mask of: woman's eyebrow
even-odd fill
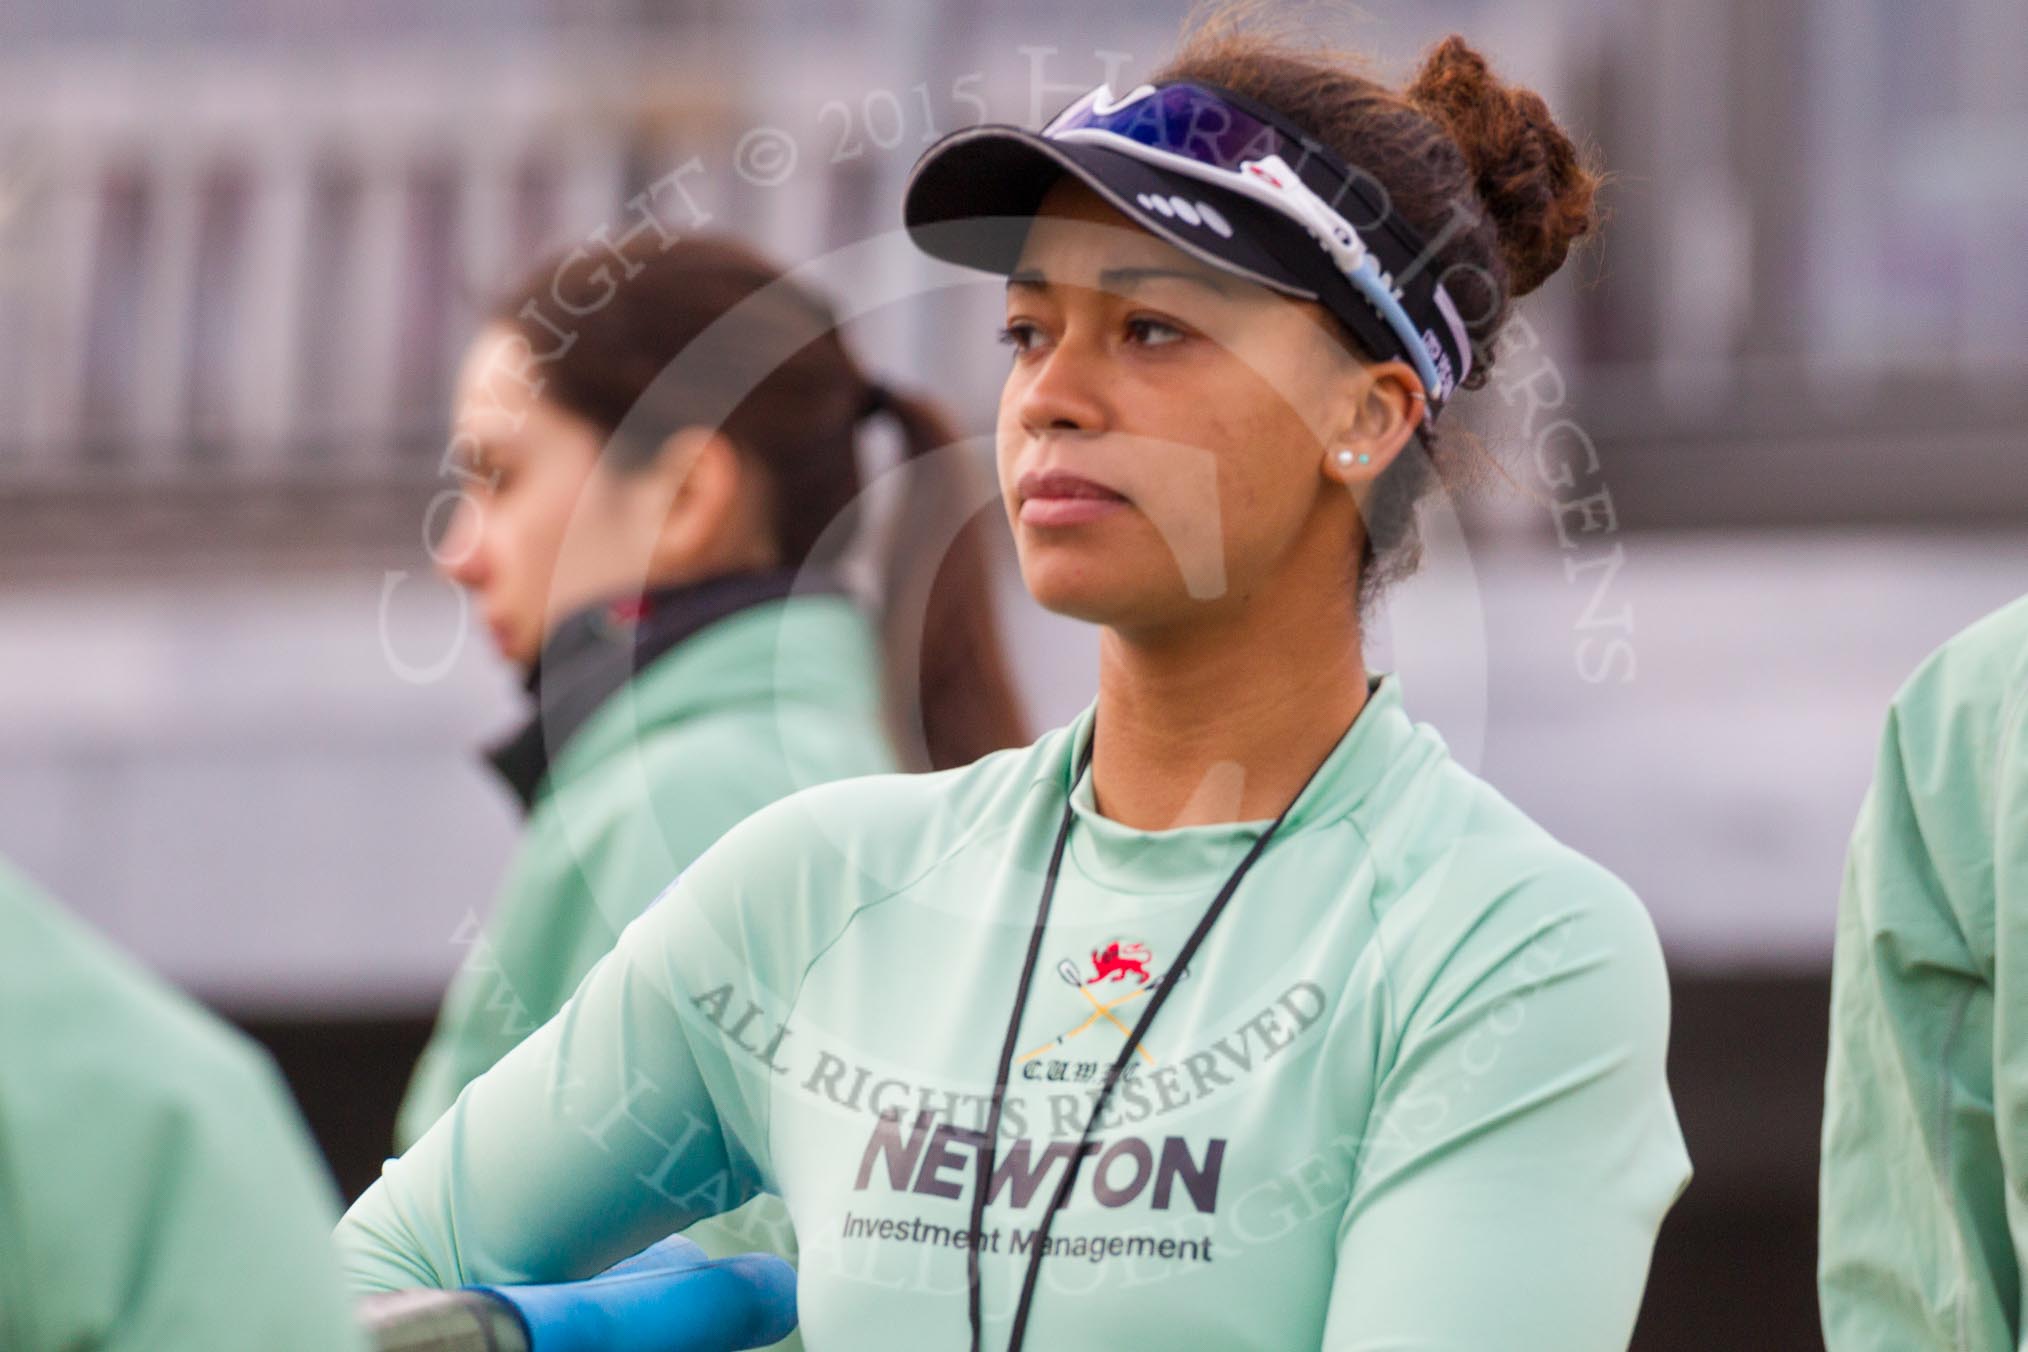
[[[1228,298],[1232,293],[1221,279],[1214,273],[1202,270],[1148,265],[1108,268],[1100,270],[1097,280],[1099,289],[1116,292],[1130,291],[1144,282],[1160,279],[1177,279],[1196,284]],[[1022,268],[1009,274],[1005,282],[1009,290],[1017,288],[1047,290],[1050,284],[1040,269]]]
[[[1119,291],[1130,290],[1144,282],[1157,279],[1177,279],[1196,284],[1222,296],[1228,296],[1232,293],[1216,274],[1204,270],[1156,266],[1136,266],[1102,269],[1097,278],[1102,290]]]

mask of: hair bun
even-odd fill
[[[1509,271],[1509,295],[1520,296],[1535,289],[1562,265],[1574,241],[1596,229],[1598,221],[1594,200],[1601,178],[1585,165],[1577,149],[1536,92],[1499,81],[1480,54],[1455,33],[1433,47],[1404,94],[1410,103],[1445,128],[1464,156],[1478,192],[1498,232],[1501,253]]]

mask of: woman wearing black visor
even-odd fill
[[[1593,223],[1593,177],[1535,95],[1501,84],[1460,40],[1442,43],[1401,92],[1231,23],[1213,22],[1146,88],[1093,91],[1039,132],[983,126],[946,138],[916,166],[904,214],[931,254],[1005,274],[1011,363],[997,424],[1000,478],[1027,585],[1043,606],[1102,626],[1097,700],[1067,727],[954,772],[817,787],[760,813],[709,850],[629,932],[560,1016],[490,1071],[356,1206],[341,1229],[355,1281],[370,1288],[579,1276],[765,1187],[784,1197],[798,1232],[802,1333],[809,1348],[1298,1348],[1602,1352],[1627,1345],[1658,1224],[1689,1174],[1664,1076],[1667,984],[1649,919],[1624,884],[1532,823],[1407,715],[1397,677],[1365,668],[1361,618],[1418,557],[1413,507],[1453,463],[1436,419],[1454,395],[1484,383],[1509,300],[1540,285]]]

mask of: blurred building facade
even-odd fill
[[[767,4],[14,6],[0,23],[0,561],[7,567],[13,750],[0,773],[16,821],[85,793],[151,742],[217,735],[221,749],[319,745],[319,728],[460,777],[460,752],[513,707],[505,681],[461,636],[456,598],[428,579],[425,543],[444,515],[447,381],[486,297],[544,253],[644,230],[737,230],[844,295],[855,337],[890,374],[943,391],[973,431],[986,429],[998,375],[995,288],[918,260],[894,236],[900,186],[923,143],[970,120],[1035,121],[1092,83],[1147,72],[1174,43],[1173,7],[938,7]],[[1712,667],[1815,682],[1819,659],[1858,677],[1815,753],[1836,776],[1800,775],[1789,812],[1811,848],[1772,857],[1761,927],[1725,943],[1741,915],[1705,925],[1694,895],[1652,898],[1691,954],[1820,956],[1830,887],[1825,855],[1855,801],[1873,711],[1925,645],[2022,586],[2014,538],[2028,493],[2028,287],[2014,261],[2028,242],[2028,181],[2009,166],[2028,121],[2028,92],[2009,74],[2028,51],[2028,11],[2005,0],[1955,0],[1916,19],[1888,0],[1504,6],[1455,1],[1401,11],[1319,12],[1313,21],[1398,73],[1435,36],[1457,27],[1548,98],[1614,171],[1607,241],[1526,304],[1527,326],[1471,417],[1524,489],[1468,507],[1481,634],[1429,655],[1432,719],[1451,698],[1492,763],[1534,724],[1596,737],[1596,764],[1670,708],[1733,700]],[[148,854],[110,869],[103,838],[128,839],[115,805],[157,797],[137,784],[59,842],[0,838],[57,886],[110,917],[150,911]],[[1517,794],[1631,876],[1664,874],[1655,852],[1725,856],[1691,811],[1628,854],[1535,756],[1516,756]],[[471,815],[460,902],[482,902],[503,833],[481,784],[425,778],[396,798],[417,824],[401,857],[442,859],[432,824],[446,795]],[[1023,667],[1045,717],[1074,712],[1089,679],[1089,635],[1021,613]],[[1638,609],[1649,661],[1556,637],[1530,650],[1528,596],[1540,623],[1576,632]],[[1505,663],[1499,714],[1443,668],[1468,647]],[[1846,582],[1868,568],[1908,597],[1906,615],[1842,612]],[[316,718],[247,721],[294,691],[320,692]],[[316,837],[336,852],[359,835],[335,808],[317,816]],[[266,891],[235,883],[227,855],[200,885],[212,897]],[[266,967],[221,950],[200,984]],[[343,634],[353,677],[336,683],[325,649]],[[365,922],[355,960],[393,939]],[[266,649],[230,647],[239,630],[272,634]],[[1686,766],[1711,762],[1708,741],[1680,748]],[[425,986],[454,954],[409,974]],[[274,773],[309,772],[275,749]],[[1873,666],[1838,665],[1857,643]]]

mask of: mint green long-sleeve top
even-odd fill
[[[331,1185],[271,1064],[255,1047],[121,956],[0,865],[0,1349],[12,1352],[354,1352],[365,1347],[348,1311],[329,1231],[338,1209]]]
[[[1895,694],[1880,743],[1876,773],[1850,839],[1836,931],[1831,1038],[1822,1156],[1819,1285],[1824,1333],[1831,1352],[2014,1352],[2024,1344],[2021,1261],[2028,1252],[2028,597],[1970,626],[1929,658]]]
[[[803,786],[895,768],[882,720],[878,642],[862,611],[846,596],[818,594],[768,600],[712,621],[651,662],[604,702],[563,746],[543,780],[493,913],[457,936],[469,945],[397,1116],[397,1145],[406,1148],[449,1108],[466,1085],[559,1011],[588,971],[677,873],[744,817]],[[715,1258],[759,1250],[796,1260],[794,1233],[778,1198],[764,1194],[725,1216],[709,1218],[685,1232]],[[775,1347],[791,1352],[799,1345],[793,1336]]]
[[[474,916],[453,938],[467,949],[397,1116],[396,1144],[404,1149],[448,1108],[463,1087],[556,1013],[619,934],[696,856],[743,817],[802,786],[895,768],[882,725],[878,653],[871,627],[850,599],[828,594],[766,601],[710,623],[652,662],[605,702],[564,745],[543,781],[493,911],[482,926]]]
[[[1103,817],[1073,770],[1093,725],[1089,709],[1070,726],[955,772],[867,779],[806,790],[755,815],[703,854],[625,934],[557,1017],[500,1061],[358,1201],[339,1229],[359,1289],[576,1277],[767,1187],[784,1198],[799,1241],[801,1334],[812,1352],[964,1346],[967,1249],[980,1253],[987,1346],[1001,1346],[1041,1212],[1066,1167],[1105,1063],[1220,885],[1266,824],[1257,821],[1142,833]],[[1559,843],[1451,757],[1435,730],[1411,721],[1387,675],[1301,796],[1177,985],[1108,1108],[1045,1252],[1029,1348],[1331,1348],[1375,1352],[1604,1352],[1627,1345],[1659,1223],[1689,1174],[1664,1075],[1668,987],[1651,924],[1636,898],[1610,872]],[[986,1105],[1066,794],[1075,819],[1025,1016],[981,1228],[968,1228]]]

